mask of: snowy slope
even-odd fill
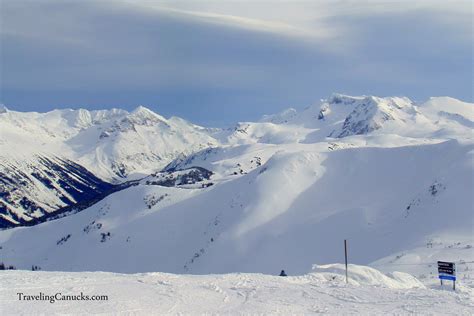
[[[399,273],[386,276],[375,270],[360,266],[350,265],[350,284],[346,285],[337,264],[317,268],[317,271],[301,276],[280,277],[260,274],[234,274],[197,276],[156,273],[127,275],[108,273],[84,273],[5,271],[0,272],[0,283],[5,286],[0,287],[0,312],[17,315],[30,314],[108,314],[161,315],[215,314],[236,315],[293,315],[297,314],[354,315],[403,315],[408,314],[471,315],[474,307],[473,290],[460,285],[456,293],[448,290],[442,290],[437,286],[426,287],[410,275]],[[74,295],[93,296],[107,296],[108,300],[94,301],[70,301],[54,300],[54,304],[44,296],[53,296],[57,293],[61,293],[58,298]],[[41,295],[44,301],[27,301],[25,296]],[[19,302],[17,293],[22,293],[22,301]]]
[[[207,134],[206,129],[187,122],[179,118],[167,119],[140,105],[130,113],[118,109],[95,111],[65,109],[42,113],[27,113],[8,111],[0,114],[1,135],[0,140],[2,156],[9,158],[10,155],[23,156],[44,152],[71,159],[84,166],[98,176],[109,181],[117,181],[133,173],[148,174],[161,168],[180,153],[188,154],[194,151],[216,144],[215,140]]]
[[[473,269],[473,162],[472,105],[448,98],[432,98],[427,103],[416,104],[404,98],[355,97],[335,95],[300,113],[291,110],[283,115],[284,119],[266,117],[264,122],[241,123],[230,129],[202,131],[218,144],[188,155],[180,154],[160,172],[155,172],[131,187],[116,193],[75,215],[28,228],[17,228],[0,232],[1,257],[4,262],[25,269],[37,265],[46,270],[77,271],[149,272],[154,271],[198,274],[240,272],[274,273],[284,268],[292,274],[306,274],[314,263],[325,264],[341,261],[341,245],[344,238],[349,240],[351,262],[375,266],[384,271],[411,271],[426,282],[436,281],[433,263],[437,260],[453,260],[466,269]],[[147,128],[164,124],[162,117],[146,114],[146,119],[139,119]],[[473,275],[466,273],[460,276],[462,283],[473,284]],[[115,129],[106,138],[114,137]]]
[[[116,183],[143,177],[162,168],[180,154],[188,154],[216,144],[215,139],[208,135],[206,129],[177,118],[166,119],[144,107],[139,107],[130,113],[116,109],[95,111],[79,110],[56,110],[46,113],[25,113],[10,111],[4,108],[0,114],[0,226],[22,223],[56,211],[60,208],[100,196],[112,186],[108,182]]]
[[[112,185],[100,179],[81,166],[72,161],[54,156],[50,157],[43,155],[35,155],[25,159],[6,159],[0,156],[0,190],[1,194],[0,207],[0,227],[4,226],[25,224],[55,211],[59,208],[75,204],[81,201],[92,199],[105,193],[112,189]]]
[[[279,125],[303,126],[313,130],[307,137],[306,142],[313,142],[324,141],[327,137],[340,138],[354,135],[373,134],[393,134],[401,136],[433,138],[439,136],[455,138],[472,138],[471,129],[474,123],[473,104],[446,97],[434,97],[423,103],[416,103],[405,97],[387,97],[383,98],[372,96],[350,96],[339,94],[334,94],[327,99],[316,105],[311,106],[299,113],[292,109],[292,111],[286,110],[279,114],[264,117],[260,122],[273,122]]]
[[[212,175],[211,180],[216,184],[206,188],[187,188],[140,185],[115,193],[92,207],[76,215],[28,228],[21,228],[0,232],[3,260],[20,268],[38,265],[47,270],[89,271],[96,270],[131,272],[161,271],[179,273],[218,273],[240,271],[269,273],[284,268],[293,273],[305,273],[313,263],[328,263],[340,260],[342,239],[350,239],[352,262],[366,264],[400,251],[426,246],[434,236],[460,243],[454,257],[446,251],[444,259],[473,261],[472,252],[468,246],[472,244],[472,146],[461,145],[454,140],[439,144],[388,148],[353,148],[320,152],[302,151],[314,145],[302,145],[291,152],[278,152],[260,166],[242,175]],[[446,209],[450,209],[450,221],[444,221]]]
[[[197,126],[175,117],[167,119],[143,107],[139,107],[121,119],[110,122],[105,126],[94,126],[83,132],[69,139],[66,143],[74,150],[79,162],[88,167],[101,177],[114,180],[133,177],[133,174],[146,175],[154,171],[158,171],[173,159],[180,154],[188,154],[207,147],[217,145],[215,139],[209,136],[204,128]]]

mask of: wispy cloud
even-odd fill
[[[146,104],[166,114],[178,114],[197,121],[249,119],[290,106],[302,107],[334,91],[356,94],[404,94],[418,100],[437,94],[449,95],[463,99],[472,99],[472,3],[468,1],[270,1],[59,1],[48,0],[27,1],[2,1],[0,37],[2,47],[1,92],[0,101],[13,108],[30,109],[37,107],[41,110],[62,105],[94,107],[115,106],[132,107],[138,103]]]

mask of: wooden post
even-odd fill
[[[348,266],[347,249],[347,240],[344,240],[345,257],[345,267],[346,279],[346,283],[348,283]]]

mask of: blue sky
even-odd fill
[[[11,1],[1,0],[1,89],[0,102],[11,109],[23,111],[43,111],[66,107],[95,109],[117,107],[131,110],[138,105],[144,105],[165,116],[177,115],[203,125],[222,126],[236,121],[255,120],[265,114],[278,112],[289,107],[304,108],[335,92],[357,95],[372,94],[381,96],[404,95],[420,102],[432,96],[446,95],[472,102],[473,70],[473,22],[471,1],[224,1],[143,1],[139,0],[93,1]]]

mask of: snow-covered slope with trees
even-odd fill
[[[449,98],[433,98],[421,105],[404,98],[354,97],[337,94],[299,113],[291,110],[275,116],[267,116],[260,122],[240,123],[229,129],[208,129],[189,127],[208,141],[209,148],[195,148],[195,152],[179,154],[161,170],[145,177],[131,186],[113,194],[77,214],[31,227],[0,231],[1,259],[7,263],[26,270],[35,264],[45,270],[79,271],[148,272],[155,271],[198,274],[240,272],[274,273],[284,268],[291,274],[306,274],[313,264],[341,262],[342,240],[349,239],[351,263],[371,264],[384,271],[409,270],[423,280],[431,282],[436,279],[434,263],[439,259],[458,262],[461,282],[472,285],[473,253],[473,164],[474,144],[471,124],[474,120],[473,105]],[[149,129],[164,124],[160,118],[150,124]]]
[[[0,227],[8,227],[12,225],[26,225],[61,208],[98,197],[112,190],[114,186],[100,179],[86,169],[72,161],[54,156],[50,157],[39,155],[35,155],[28,158],[20,159],[6,159],[1,156],[0,171],[0,192],[1,196],[0,205]]]

